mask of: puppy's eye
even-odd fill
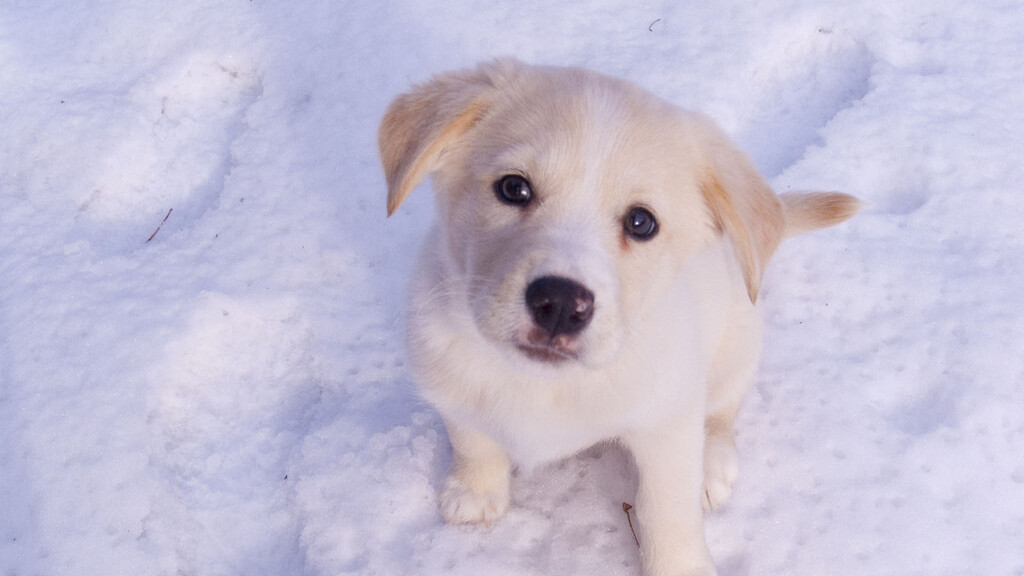
[[[525,178],[519,175],[512,174],[504,176],[495,182],[494,187],[496,195],[502,202],[513,205],[520,206],[525,206],[530,203],[533,198],[533,192],[529,183]]]
[[[644,241],[649,240],[657,234],[658,230],[658,223],[651,211],[646,208],[639,206],[633,206],[627,213],[623,220],[623,225],[625,233],[632,238],[637,240]]]

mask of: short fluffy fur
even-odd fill
[[[475,69],[441,74],[395,99],[379,127],[380,149],[388,186],[389,215],[425,177],[432,174],[440,219],[425,242],[412,285],[408,324],[411,357],[422,393],[443,416],[454,452],[454,468],[440,495],[440,513],[451,523],[493,522],[508,509],[510,468],[564,458],[600,441],[618,441],[632,452],[640,475],[635,507],[645,575],[715,574],[703,533],[702,512],[723,505],[738,473],[733,424],[740,402],[751,385],[761,349],[762,326],[756,303],[764,269],[784,237],[839,223],[856,213],[860,202],[840,192],[775,195],[742,152],[706,117],[678,108],[626,82],[579,69],[533,66],[507,59],[484,63]],[[514,192],[527,192],[523,202],[511,202],[499,193],[507,176]]]

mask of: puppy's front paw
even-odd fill
[[[680,573],[680,576],[717,576],[717,572],[715,568],[712,564],[706,564],[708,565],[692,568]]]
[[[717,572],[715,568],[711,563],[704,566],[689,568],[681,572],[676,573],[672,576],[717,576]]]
[[[693,551],[688,555],[677,555],[669,561],[655,557],[645,559],[643,575],[648,576],[717,576],[717,572],[710,555],[705,551]]]
[[[440,511],[447,523],[454,524],[460,524],[481,523],[490,524],[502,516],[508,508],[510,497],[507,483],[490,486],[480,489],[473,489],[467,486],[453,475],[447,481],[445,486],[440,495]]]
[[[735,481],[738,475],[738,458],[734,441],[731,434],[725,435],[714,434],[707,437],[704,454],[704,485],[703,506],[706,512],[719,509],[724,506],[731,495]]]

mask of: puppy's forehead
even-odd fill
[[[672,147],[664,124],[672,122],[676,111],[671,105],[633,86],[617,80],[583,72],[569,75],[533,75],[498,98],[491,112],[480,127],[476,147],[490,169],[523,171],[534,178],[578,181],[586,176],[601,172],[625,177],[629,173],[642,173],[663,156],[652,152],[657,148]]]

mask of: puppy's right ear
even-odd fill
[[[379,148],[388,187],[387,211],[390,216],[422,180],[437,168],[443,151],[466,132],[483,114],[496,87],[493,71],[507,63],[495,62],[470,71],[451,72],[438,75],[395,99],[386,111],[379,129]]]

